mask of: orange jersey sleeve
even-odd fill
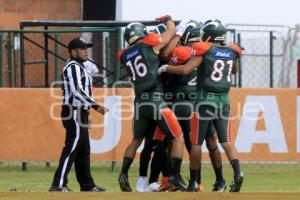
[[[143,38],[141,42],[145,44],[147,44],[151,46],[156,46],[160,44],[161,43],[161,39],[159,35],[155,33],[150,33],[144,38]]]
[[[232,44],[228,46],[230,48],[234,50],[238,55],[240,58],[242,55],[242,50],[240,46],[235,44]]]
[[[202,56],[212,47],[212,43],[208,42],[198,42],[194,44],[193,43],[192,50],[192,55],[195,56]]]
[[[123,48],[119,50],[116,55],[117,60],[121,61],[121,58],[125,50],[124,48]]]
[[[169,60],[169,63],[174,64],[183,64],[187,62],[191,57],[191,49],[190,47],[182,46],[178,46],[174,48],[171,53],[168,60]]]
[[[153,138],[155,140],[163,141],[165,137],[165,135],[161,130],[159,127],[156,127]]]

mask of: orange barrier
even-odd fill
[[[299,90],[295,89],[232,89],[230,94],[232,111],[232,123],[231,130],[234,143],[239,153],[241,160],[248,161],[300,161],[300,109],[300,103]],[[65,131],[63,128],[59,117],[60,113],[61,91],[58,89],[53,90],[47,89],[0,89],[0,96],[1,100],[0,105],[1,112],[0,121],[1,138],[0,141],[0,160],[39,161],[43,161],[58,160],[63,144],[65,136]],[[122,160],[123,153],[132,136],[132,89],[96,89],[95,92],[97,102],[104,104],[110,108],[110,114],[105,116],[105,119],[96,112],[91,111],[91,118],[94,126],[90,131],[92,155],[92,160]],[[205,153],[204,159],[208,158],[207,153]],[[184,158],[188,159],[186,153]]]

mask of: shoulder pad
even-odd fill
[[[191,57],[191,49],[190,47],[182,46],[178,46],[174,48],[171,53],[169,58],[169,62],[173,64],[183,64],[187,62]]]
[[[141,43],[142,43],[152,46],[156,46],[160,44],[161,43],[161,39],[159,35],[155,33],[149,33],[147,36],[142,39]]]
[[[240,46],[236,44],[230,44],[228,47],[234,50],[238,55],[240,58],[242,55],[242,50]]]
[[[124,48],[123,48],[119,50],[116,55],[117,59],[117,60],[121,61],[121,57],[122,57],[125,50]]]
[[[212,43],[208,42],[198,42],[194,44],[193,43],[192,50],[192,55],[195,56],[202,56],[212,47]]]

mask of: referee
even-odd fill
[[[66,134],[65,145],[62,151],[58,167],[54,175],[53,181],[49,191],[62,192],[67,192],[71,191],[67,186],[68,181],[67,176],[74,162],[77,181],[79,182],[81,191],[101,192],[106,190],[105,189],[96,185],[91,175],[90,168],[90,148],[88,128],[88,121],[89,109],[91,108],[104,115],[108,110],[108,109],[98,104],[93,100],[92,88],[92,81],[90,76],[84,67],[83,62],[87,60],[88,56],[88,48],[93,45],[85,42],[83,38],[75,38],[69,42],[68,47],[70,58],[63,69],[62,80],[63,78],[63,102],[61,116],[63,125],[66,130]]]

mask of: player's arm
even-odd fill
[[[168,58],[172,51],[177,45],[180,39],[180,36],[179,35],[175,35],[168,44],[164,47],[160,53],[162,59],[164,60],[168,60]]]
[[[242,51],[243,49],[239,46],[235,44],[230,44],[232,45],[227,46],[232,49],[236,52],[237,56],[237,59],[234,61],[232,70],[232,74],[236,74],[238,72],[239,64],[239,60],[242,56]]]
[[[153,49],[155,53],[159,54],[161,49],[165,47],[169,42],[175,34],[175,28],[176,30],[175,24],[171,18],[170,16],[164,16],[160,18],[159,17],[159,21],[164,22],[165,20],[166,26],[167,28],[165,32],[161,34],[160,41],[161,42],[157,45],[153,46]]]
[[[127,74],[123,74],[126,76],[123,78],[121,79],[125,81],[130,81],[129,74],[129,73],[126,67],[125,66],[127,66],[126,65],[123,60],[122,58],[125,51],[125,49],[123,48],[119,50],[116,55],[117,60],[120,62],[122,67],[125,67],[125,69],[126,69],[125,72]]]
[[[174,74],[185,75],[189,74],[202,63],[203,59],[203,57],[201,56],[195,56],[191,58],[186,64],[182,65],[173,66],[171,65],[164,65],[160,67],[158,72],[159,74],[163,72],[173,73]]]
[[[184,33],[186,29],[188,22],[189,21],[182,20],[176,27],[176,33],[172,38],[170,42],[164,47],[160,53],[162,59],[167,60],[172,51],[178,44],[180,39]]]
[[[194,44],[193,43],[191,54],[193,56],[186,64],[177,66],[172,66],[164,65],[159,68],[158,73],[159,74],[163,72],[167,72],[172,73],[185,75],[190,73],[203,62],[203,57],[206,52],[210,49],[212,45],[211,43],[203,42],[198,42]]]
[[[237,74],[239,65],[239,59],[238,59],[234,61],[232,69],[232,74]]]

